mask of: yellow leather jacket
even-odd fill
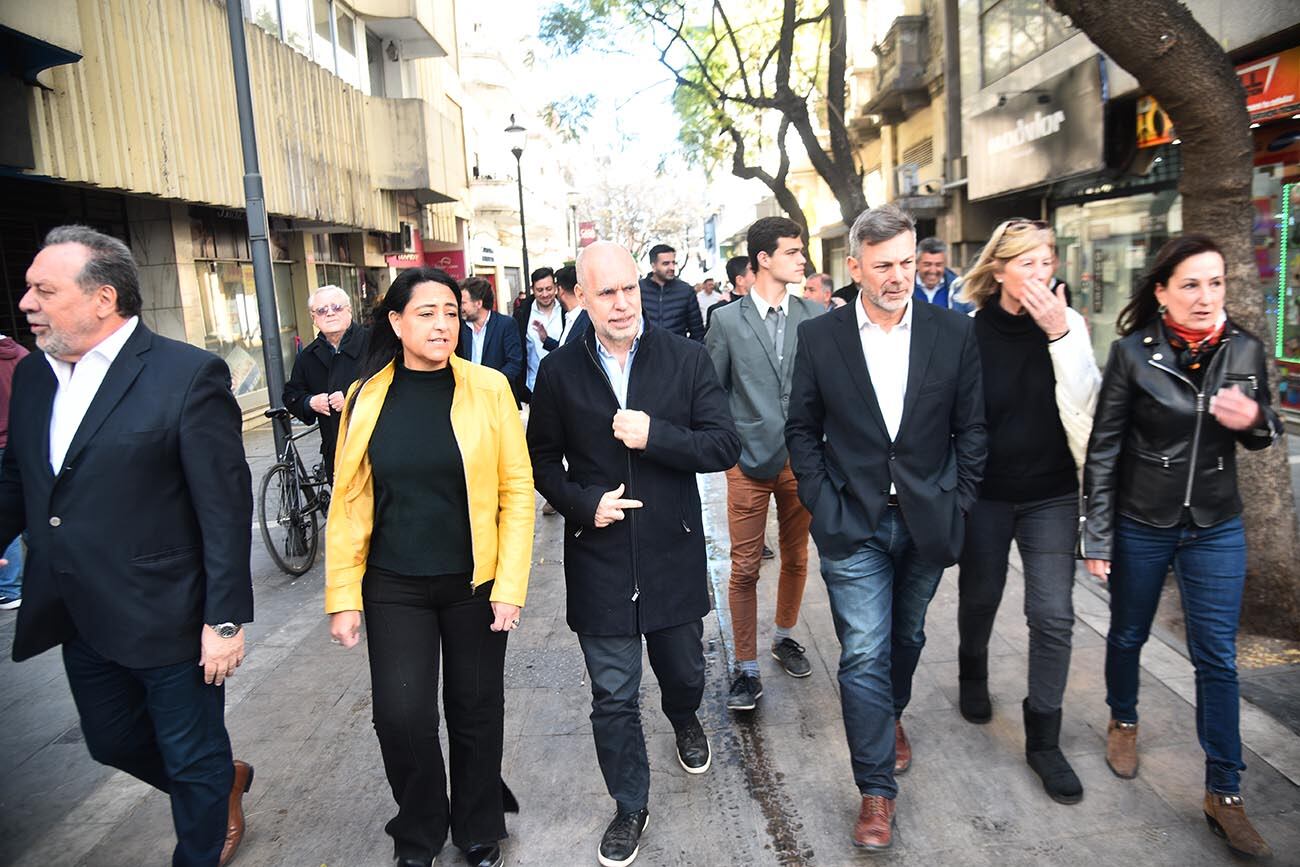
[[[508,381],[500,372],[453,356],[449,360],[456,381],[450,417],[463,462],[467,488],[474,568],[472,582],[475,587],[495,579],[490,600],[523,606],[525,602],[534,532],[533,476],[524,430]],[[340,433],[335,462],[335,483],[326,531],[326,613],[362,609],[362,579],[365,572],[374,516],[373,480],[368,455],[369,442],[395,371],[391,363],[366,382],[340,420]]]

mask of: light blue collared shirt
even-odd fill
[[[615,393],[620,409],[627,409],[627,391],[634,359],[641,337],[644,332],[644,320],[640,320],[637,333],[628,352],[625,365],[621,367],[616,357],[607,350],[599,338],[596,339],[598,357]]]
[[[473,324],[470,324],[471,334],[471,359],[474,364],[482,364],[482,359],[488,323],[492,315],[492,311],[488,311],[488,316],[485,320],[481,329],[476,329]]]

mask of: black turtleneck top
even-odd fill
[[[1046,335],[1027,313],[1015,316],[1004,309],[995,294],[975,315],[975,333],[980,351],[988,433],[988,455],[980,497],[987,500],[1023,503],[1076,493],[1078,488],[1076,468],[1060,418],[1055,396],[1055,378]]]
[[[470,573],[473,567],[467,488],[462,459],[449,416],[456,383],[450,365],[434,372],[405,369],[399,359],[368,447],[368,455],[372,468],[375,512],[368,559],[369,567],[404,576],[428,576]]]

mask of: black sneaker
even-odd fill
[[[676,746],[678,759],[683,768],[690,774],[703,774],[709,769],[711,762],[711,752],[709,742],[698,719],[676,732]]]
[[[779,642],[774,644],[771,651],[773,658],[780,662],[787,674],[797,678],[810,676],[812,668],[805,654],[805,648],[790,638],[784,638]]]
[[[762,549],[761,558],[763,560],[770,560],[775,558],[775,552],[768,546],[764,544]]]
[[[754,710],[758,700],[763,694],[761,682],[759,676],[739,673],[732,683],[727,702],[727,709],[737,711],[747,711]]]
[[[623,867],[632,863],[637,858],[640,838],[648,826],[648,810],[644,808],[635,812],[618,812],[605,831],[598,852],[598,862],[605,867]]]

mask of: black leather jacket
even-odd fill
[[[1181,370],[1159,320],[1112,343],[1095,414],[1084,473],[1084,505],[1080,541],[1081,556],[1093,559],[1112,560],[1114,520],[1117,513],[1156,527],[1173,527],[1181,521],[1185,508],[1197,526],[1211,526],[1240,514],[1242,505],[1237,488],[1234,444],[1253,450],[1267,447],[1281,434],[1281,423],[1270,404],[1264,347],[1258,339],[1228,321],[1221,345],[1208,364],[1200,390]],[[1209,399],[1224,386],[1237,387],[1259,402],[1264,412],[1263,426],[1239,432],[1222,427],[1209,411]]]

